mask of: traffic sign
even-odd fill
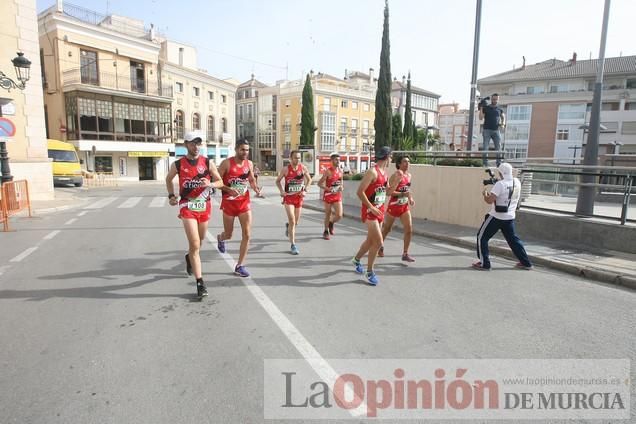
[[[15,135],[16,129],[16,128],[14,124],[10,119],[6,118],[0,117],[0,137],[11,137]]]

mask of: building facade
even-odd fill
[[[146,29],[141,21],[113,15],[106,16],[62,2],[58,0],[57,4],[39,15],[40,55],[43,59],[43,86],[48,138],[68,141],[74,144],[83,163],[83,168],[89,171],[109,173],[124,180],[156,180],[164,178],[168,169],[170,152],[175,151],[171,133],[173,92],[171,87],[161,85],[159,62],[161,43],[153,29]]]
[[[438,125],[438,107],[440,95],[418,87],[411,84],[411,109],[413,116],[413,122],[416,127],[420,127],[424,129],[437,129]],[[393,113],[399,113],[404,123],[406,103],[407,81],[403,75],[402,81],[398,81],[395,77],[392,84],[391,99],[392,99]]]
[[[251,158],[258,167],[265,169],[266,160],[265,154],[256,146],[258,130],[258,104],[259,90],[267,87],[265,84],[255,79],[253,73],[251,79],[243,83],[237,88],[236,97],[236,135],[238,139],[246,139],[249,143],[251,147]]]
[[[175,148],[175,158],[186,155],[185,147],[182,146],[184,134],[190,131],[199,132],[205,142],[200,152],[215,161],[217,165],[225,158],[233,154],[235,138],[235,105],[236,85],[229,81],[217,79],[197,67],[197,53],[195,48],[181,43],[166,40],[161,43],[161,50],[159,62],[162,86],[171,89],[173,96],[172,104],[173,118],[173,142],[177,144]]]
[[[483,97],[495,93],[501,94],[499,102],[506,109],[507,123],[504,139],[504,147],[508,158],[551,158],[558,162],[580,162],[588,136],[583,126],[589,124],[598,60],[577,60],[576,53],[567,61],[551,59],[484,78],[477,82]],[[606,58],[605,62],[600,121],[607,129],[599,135],[599,154],[636,153],[636,86],[636,56]]]
[[[36,8],[36,0],[3,0],[0,5],[0,71],[17,83],[14,67],[11,61],[16,56],[16,52],[21,52],[31,62],[30,71],[30,78],[27,82],[24,90],[15,89],[7,90],[0,88],[0,107],[2,118],[12,122],[16,129],[15,135],[4,139],[8,153],[10,173],[14,180],[26,179],[29,183],[30,197],[35,200],[48,200],[54,197],[51,162],[48,158],[42,88],[42,79]]]

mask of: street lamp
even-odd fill
[[[30,68],[31,62],[26,58],[22,52],[18,52],[16,57],[12,60],[19,83],[17,83],[8,77],[0,70],[0,87],[1,87],[9,91],[13,88],[24,90],[26,82],[30,79]],[[13,178],[10,173],[8,152],[6,148],[6,141],[2,140],[0,143],[0,166],[1,176],[0,185],[13,180]],[[2,111],[0,106],[0,118],[2,115]]]

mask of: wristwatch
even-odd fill
[[[168,199],[176,198],[175,194],[171,193],[168,195]]]

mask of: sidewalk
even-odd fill
[[[589,279],[626,287],[632,289],[636,289],[636,255],[614,252],[606,252],[601,255],[577,249],[566,248],[537,240],[525,239],[523,241],[528,254],[534,264],[544,266]],[[477,228],[471,228],[448,224],[432,222],[420,219],[413,219],[414,234],[442,241],[475,251]],[[490,242],[490,250],[492,254],[511,258],[515,258],[503,237],[498,233]],[[343,205],[345,217],[359,220],[360,211],[358,207]],[[310,209],[322,211],[324,207],[320,200],[306,200],[304,206]],[[401,231],[401,224],[397,220],[394,228]]]
[[[54,188],[55,198],[51,200],[35,200],[31,201],[32,214],[36,215],[41,215],[75,208],[80,206],[86,202],[87,189],[83,188],[59,187]]]

